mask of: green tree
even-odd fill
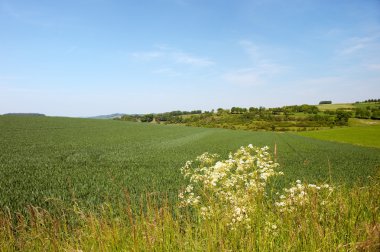
[[[154,115],[152,114],[145,114],[147,115],[143,115],[141,118],[141,122],[152,122],[154,117]]]
[[[371,111],[366,108],[356,108],[355,111],[355,116],[356,118],[360,118],[369,119],[371,116]]]

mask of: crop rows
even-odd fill
[[[29,204],[50,209],[55,205],[72,205],[74,200],[83,207],[92,208],[103,201],[117,203],[127,190],[134,199],[147,192],[166,193],[170,201],[175,201],[179,190],[185,185],[179,170],[187,160],[193,159],[204,152],[218,153],[224,157],[241,146],[251,144],[258,146],[268,145],[273,152],[273,145],[277,145],[277,160],[291,182],[297,179],[312,182],[323,182],[332,179],[334,183],[342,183],[349,184],[359,181],[365,182],[379,170],[380,158],[380,149],[362,147],[345,144],[323,141],[285,133],[235,131],[220,129],[209,129],[123,122],[119,121],[63,118],[0,116],[0,208],[8,207],[12,210],[24,209]]]

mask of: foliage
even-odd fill
[[[284,105],[283,110],[285,110],[289,112],[299,112],[311,114],[317,114],[319,111],[318,107],[313,105],[311,105],[303,104],[303,105],[285,106]]]
[[[124,121],[143,122],[151,122],[155,120],[157,123],[164,122],[177,123],[181,123],[182,121],[182,117],[180,116],[187,115],[195,115],[202,114],[202,110],[185,111],[181,111],[177,110],[179,111],[173,111],[164,113],[154,114],[134,115],[125,115],[120,118],[120,120]]]
[[[135,115],[124,115],[119,118],[115,118],[115,120],[120,120],[134,122],[138,122],[139,120],[139,116]]]
[[[323,104],[332,104],[332,101],[320,101],[319,103],[320,105]]]
[[[380,99],[368,99],[362,102],[363,103],[379,103],[380,101]],[[361,102],[357,102],[355,103],[359,103]]]
[[[322,127],[347,126],[348,118],[351,114],[342,110],[337,117],[337,112],[322,114],[318,114],[315,106],[311,107],[294,106],[294,107],[285,109],[281,108],[274,108],[265,110],[250,108],[250,112],[235,112],[230,114],[226,113],[208,114],[203,114],[196,116],[192,116],[182,119],[180,123],[190,126],[204,127],[223,128],[235,129],[258,130],[264,130],[271,131],[276,130],[280,131],[293,130],[305,130],[309,128],[313,129]],[[306,113],[301,115],[294,115],[294,113]],[[235,107],[233,111],[237,111]]]
[[[365,119],[380,119],[380,107],[374,98],[361,103],[349,104],[331,104],[331,101],[321,101],[318,106],[305,104],[271,108],[257,107],[241,108],[243,107],[233,107],[230,109],[217,108],[216,113],[214,110],[201,112],[201,110],[187,111],[175,111],[157,114],[135,115],[125,115],[120,119],[124,121],[145,122],[150,122],[170,124],[182,124],[188,126],[215,128],[221,128],[251,130],[256,131],[260,130],[273,131],[303,131],[314,130],[345,126],[348,126],[348,119],[353,117]]]
[[[369,119],[380,119],[380,106],[368,106],[364,107],[357,107],[355,110],[355,116],[356,118]]]
[[[232,114],[239,114],[246,113],[247,111],[247,109],[245,108],[236,107],[232,107],[230,111]]]
[[[380,109],[376,109],[378,110],[373,110],[372,112],[371,119],[374,119],[379,120],[380,118]]]
[[[249,130],[284,131],[295,131],[314,130],[320,128],[327,128],[337,126],[347,126],[348,118],[352,116],[352,113],[345,111],[329,111],[322,114],[317,106],[304,104],[300,105],[287,106],[267,109],[263,107],[256,108],[251,106],[249,109],[238,107],[233,107],[229,110],[218,108],[216,112],[212,111],[205,111],[200,114],[194,114],[186,116],[180,115],[175,115],[168,117],[163,116],[167,113],[155,115],[156,121],[172,124],[183,124],[189,126],[216,128],[241,129]]]
[[[9,113],[5,114],[2,115],[6,116],[46,116],[45,114],[35,113]]]
[[[336,124],[339,125],[348,125],[348,119],[352,117],[352,113],[350,112],[339,110],[337,110],[336,115]]]
[[[154,115],[152,114],[148,114],[144,115],[140,118],[141,122],[152,122],[154,118]]]

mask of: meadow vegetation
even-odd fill
[[[358,126],[343,128],[339,128],[326,130],[314,131],[303,132],[297,133],[303,136],[311,137],[317,139],[347,143],[364,146],[380,148],[380,125],[374,125]]]

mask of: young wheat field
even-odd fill
[[[286,250],[290,251],[311,250],[373,250],[379,247],[379,179],[380,149],[319,140],[293,134],[266,132],[253,132],[133,123],[117,121],[65,118],[0,116],[0,226],[0,251],[28,251],[46,250],[69,251],[79,250],[88,251],[134,251],[169,250],[191,251],[198,250],[223,251]],[[220,187],[217,191],[209,190],[207,183],[189,183],[189,175],[196,171],[188,170],[188,176],[184,176],[182,168],[188,160],[193,160],[204,152],[215,153],[220,156],[203,164],[202,167],[218,167],[217,162],[230,159],[229,154],[248,144],[259,147],[268,146],[268,157],[260,163],[273,162],[279,165],[271,167],[277,172],[264,173],[256,161],[247,165],[247,169],[264,181],[239,175],[237,180],[232,175],[241,168],[232,168],[218,177],[218,181],[231,175],[231,181],[249,180],[229,192],[237,195],[226,198],[215,197],[227,187]],[[236,158],[235,162],[245,164],[254,154]],[[237,203],[231,198],[246,198],[241,195],[250,196],[243,202],[239,201],[237,206],[227,204]],[[291,199],[302,194],[307,196],[303,201]],[[245,224],[234,226],[230,223],[241,222]],[[279,172],[284,175],[270,177]]]

